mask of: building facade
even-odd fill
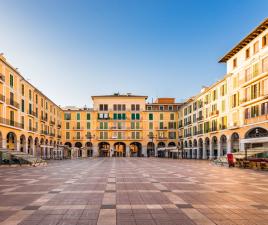
[[[176,103],[174,98],[159,98],[149,104],[146,96],[116,93],[112,95],[92,96],[93,108],[59,107],[30,83],[13,67],[7,62],[3,55],[0,56],[0,147],[23,152],[46,158],[50,158],[59,146],[65,146],[71,149],[75,149],[75,157],[90,157],[94,156],[111,157],[145,156],[172,157],[177,156],[186,158],[203,159],[211,159],[223,156],[230,152],[243,151],[247,149],[268,147],[268,19],[266,19],[221,59],[219,63],[226,63],[227,71],[222,79],[208,87],[202,88],[201,92],[182,103]]]

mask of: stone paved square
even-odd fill
[[[224,225],[233,224],[266,225],[268,220],[268,173],[259,171],[220,167],[213,165],[206,161],[161,159],[153,158],[99,158],[95,159],[56,161],[52,161],[45,167],[29,167],[1,168],[0,181],[0,225],[7,225],[19,224],[24,225],[112,225],[186,225],[195,224],[206,225],[213,224]]]

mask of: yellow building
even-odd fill
[[[113,156],[117,157],[134,156],[182,157],[188,158],[205,159],[221,157],[229,152],[242,151],[253,148],[268,148],[268,142],[268,19],[266,19],[222,58],[219,62],[227,64],[227,71],[222,79],[208,87],[202,88],[201,92],[182,103],[176,103],[174,98],[159,98],[150,103],[145,96],[118,93],[111,95],[92,96],[93,108],[66,107],[60,108],[31,84],[13,67],[6,60],[2,54],[0,57],[0,148],[25,152],[39,157],[48,158],[54,157],[63,146],[69,147],[68,157]]]
[[[227,64],[227,74],[219,81],[209,87],[203,88],[199,94],[189,99],[182,108],[184,126],[183,127],[184,136],[181,140],[183,147],[182,155],[187,158],[215,158],[224,155],[228,152],[242,151],[253,148],[268,148],[268,46],[268,19],[266,19],[222,58],[219,62]]]
[[[2,54],[0,57],[0,148],[6,148],[10,150],[15,150],[41,157],[49,158],[54,154],[53,150],[56,146],[61,144],[61,120],[62,110],[47,97],[22,77],[20,73],[7,62]]]

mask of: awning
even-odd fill
[[[240,143],[244,144],[249,143],[263,143],[268,142],[268,137],[259,137],[257,138],[251,138],[241,139]]]
[[[246,153],[247,153],[247,157],[249,157],[259,154],[267,152],[268,154],[268,148],[251,148],[253,149],[249,149],[245,150],[248,152],[242,151],[238,151],[240,152],[233,153],[234,158],[238,159],[242,159],[245,158]]]

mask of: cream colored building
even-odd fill
[[[247,149],[268,147],[268,19],[266,19],[223,57],[218,62],[226,63],[227,69],[226,74],[217,82],[208,87],[202,88],[201,92],[182,103],[176,103],[174,98],[159,98],[149,103],[146,96],[118,93],[111,95],[92,96],[93,108],[59,107],[35,87],[27,81],[23,77],[18,71],[8,63],[3,55],[0,56],[0,148],[19,151],[45,158],[52,158],[64,145],[68,150],[67,157],[90,157],[94,156],[111,157],[145,156],[172,157],[181,157],[199,159],[208,159],[215,158],[225,155],[229,152],[242,151]]]

